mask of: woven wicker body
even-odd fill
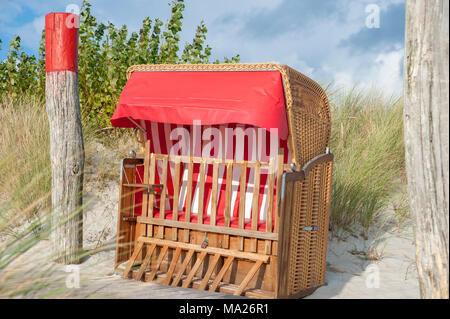
[[[326,94],[318,84],[290,67],[276,64],[210,64],[204,65],[138,65],[130,67],[127,73],[129,79],[134,72],[221,71],[277,71],[281,73],[289,134],[285,143],[287,150],[279,148],[277,161],[257,161],[174,155],[155,151],[152,142],[142,137],[143,151],[136,158],[123,159],[121,177],[116,256],[116,267],[122,267],[124,278],[159,282],[165,284],[263,298],[299,298],[309,294],[324,284],[325,274],[333,155],[328,152],[330,136],[330,112]],[[183,209],[178,208],[182,182],[181,176],[186,176],[186,203]],[[244,191],[249,182],[251,176],[253,196],[247,197]],[[261,188],[264,193],[264,214],[259,215],[262,208],[260,197]],[[223,206],[210,204],[220,202],[221,186],[223,182]],[[147,133],[136,120],[130,119],[143,131],[142,136]],[[196,196],[201,199],[194,205],[191,201]],[[245,215],[246,206],[251,212],[250,216]],[[235,208],[231,203],[236,200]]]

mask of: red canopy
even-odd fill
[[[280,71],[134,71],[122,92],[116,109],[111,119],[111,125],[118,127],[136,127],[128,117],[136,121],[142,120],[165,123],[192,125],[193,121],[200,120],[202,125],[237,123],[257,126],[273,132],[272,128],[278,129],[278,136],[283,140],[287,139],[288,132],[283,85]]]

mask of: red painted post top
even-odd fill
[[[50,13],[45,16],[45,38],[46,72],[59,71],[69,71],[78,72],[78,45],[79,23],[79,16],[72,13]]]

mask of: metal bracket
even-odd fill
[[[286,173],[284,173],[283,172],[282,177],[281,194],[280,194],[277,205],[279,205],[282,199],[284,199],[285,193],[285,185]]]
[[[301,230],[307,231],[311,231],[319,229],[318,228],[318,227],[316,224],[315,226],[305,227],[301,228]]]
[[[296,164],[292,162],[290,165],[291,171],[293,172],[297,172],[296,165]]]

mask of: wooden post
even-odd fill
[[[416,261],[422,298],[449,298],[449,152],[449,4],[449,0],[407,0],[406,5],[405,51],[404,70],[404,112],[406,165],[411,212],[415,225]]]
[[[52,173],[52,228],[51,237],[56,261],[64,264],[79,263],[79,257],[82,246],[82,228],[83,224],[82,203],[84,160],[84,149],[81,122],[79,99],[78,76],[78,59],[77,55],[79,16],[68,13],[50,13],[45,16],[46,51],[46,106],[50,129],[50,153]]]

